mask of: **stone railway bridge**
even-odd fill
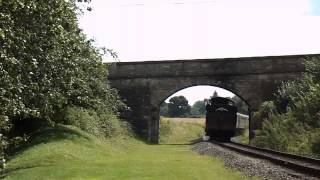
[[[223,88],[232,92],[242,98],[249,106],[250,113],[256,111],[263,101],[272,99],[277,86],[283,81],[299,78],[304,71],[303,58],[317,56],[315,55],[297,55],[293,56],[283,56],[261,57],[214,59],[162,61],[130,62],[123,62],[111,64],[109,70],[109,78],[112,87],[117,88],[123,101],[130,107],[130,111],[123,113],[125,118],[129,121],[140,135],[147,138],[150,143],[158,143],[159,139],[159,116],[160,104],[167,98],[178,91],[188,87],[200,85],[208,85]],[[254,122],[250,121],[249,125],[251,138],[255,130],[261,128],[261,122]]]

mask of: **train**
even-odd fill
[[[210,138],[211,139],[219,141],[230,141],[230,138],[234,136],[236,132],[237,127],[237,107],[235,104],[235,102],[229,99],[221,97],[214,97],[210,98],[206,105],[206,111],[205,132],[206,136],[209,136]]]

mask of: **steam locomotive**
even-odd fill
[[[211,140],[212,139],[220,141],[230,141],[230,138],[235,135],[236,131],[237,119],[237,108],[232,100],[226,98],[218,97],[212,97],[212,99],[211,97],[206,105],[206,117],[205,130],[206,136],[209,136]]]

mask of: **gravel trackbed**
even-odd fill
[[[191,149],[203,155],[218,157],[222,159],[227,167],[241,171],[249,177],[253,177],[254,176],[259,177],[263,179],[278,180],[295,180],[297,179],[320,180],[320,178],[313,177],[303,174],[298,173],[294,171],[274,164],[266,160],[250,157],[244,155],[219,146],[209,142],[200,142],[192,145]]]

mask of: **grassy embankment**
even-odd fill
[[[191,179],[199,179],[203,180],[208,179],[244,179],[243,175],[239,173],[225,168],[221,160],[205,156],[201,156],[190,150],[188,145],[148,145],[132,137],[125,137],[123,136],[111,138],[107,140],[102,140],[83,132],[76,128],[68,126],[57,126],[57,127],[44,130],[25,147],[12,156],[5,174],[5,179],[107,179]],[[184,143],[180,133],[179,137],[172,138],[168,136],[166,143]],[[198,125],[194,126],[192,122],[186,133],[195,132],[194,129],[198,129]],[[170,128],[179,129],[174,122]],[[178,130],[177,132],[170,135],[179,135]]]

